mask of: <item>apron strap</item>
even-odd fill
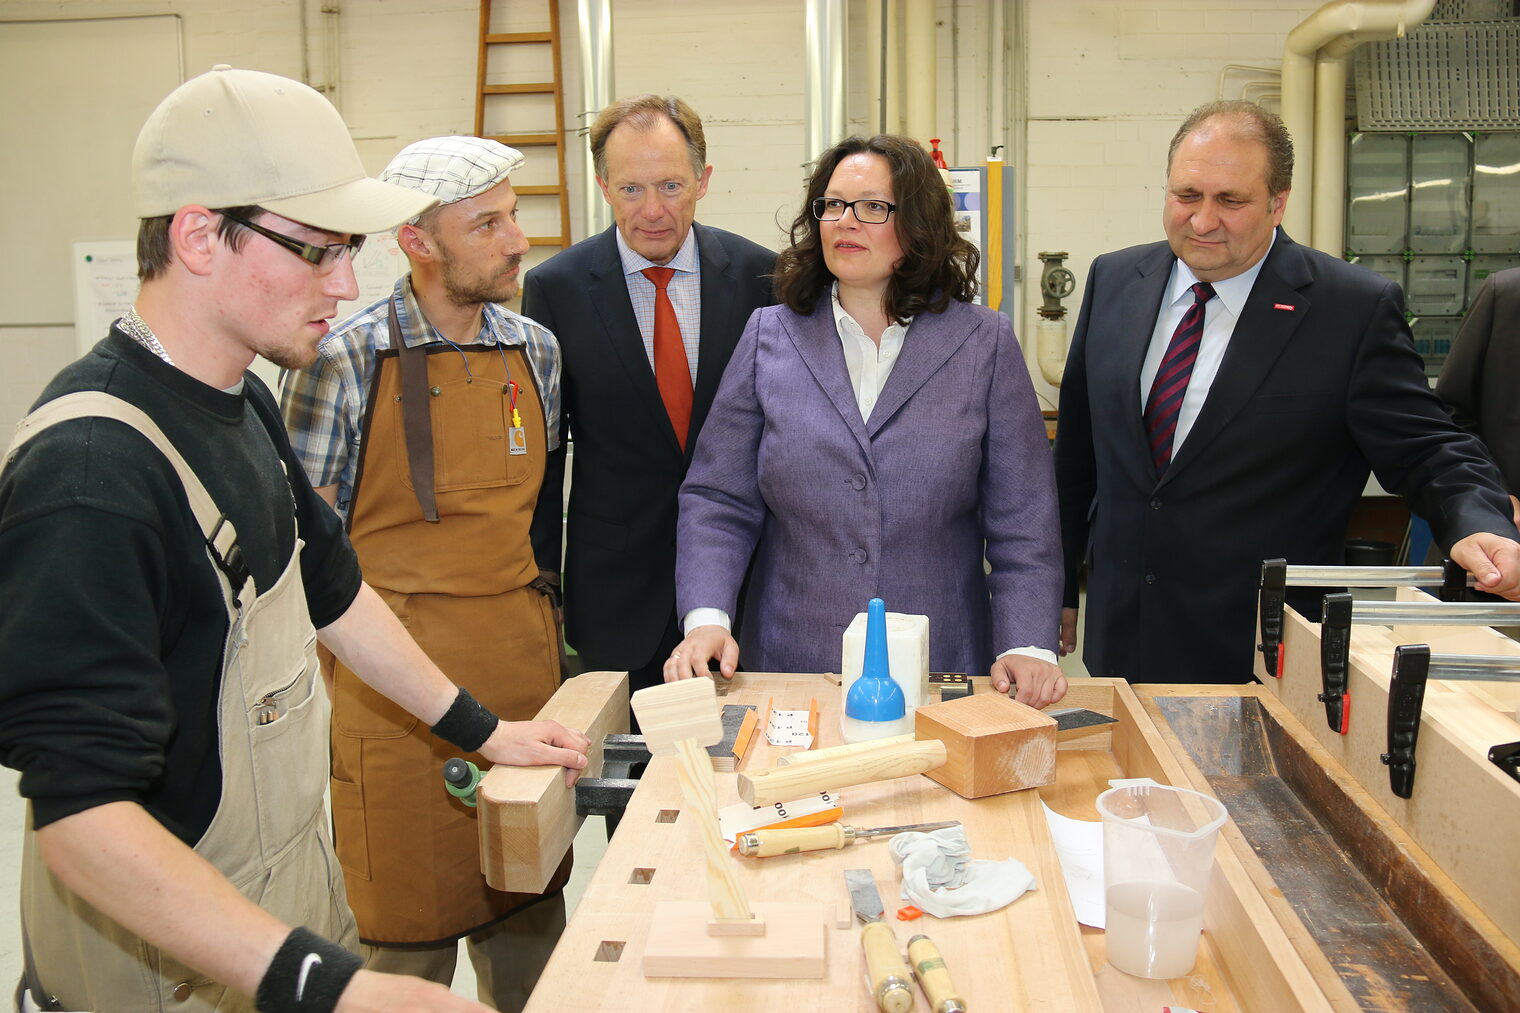
[[[103,417],[118,421],[136,430],[162,453],[180,478],[193,513],[201,529],[212,558],[228,579],[236,599],[250,579],[250,572],[243,557],[232,522],[218,508],[207,490],[182,456],[152,419],[141,409],[124,400],[101,391],[80,391],[63,396],[41,406],[20,421],[3,463],[7,465],[24,444],[39,433],[60,422],[87,417]]]
[[[398,353],[402,389],[401,410],[406,450],[414,492],[426,522],[439,523],[435,492],[434,450],[429,400],[427,353],[419,348],[409,348],[403,339],[393,299],[389,307],[389,329],[391,345]]]

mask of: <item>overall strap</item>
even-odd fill
[[[401,332],[393,299],[389,307],[389,330],[391,345],[397,352],[402,386],[401,410],[407,458],[414,491],[425,520],[432,523],[439,522],[435,491],[434,447],[429,400],[427,353],[418,348],[408,348]]]
[[[133,428],[152,443],[170,463],[179,477],[212,557],[227,579],[236,598],[249,580],[250,572],[244,561],[233,524],[218,508],[201,481],[154,421],[138,407],[113,395],[98,391],[82,391],[63,396],[40,407],[21,420],[3,461],[6,466],[24,444],[39,433],[58,423],[79,418],[98,417],[113,419]]]

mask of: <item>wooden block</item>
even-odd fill
[[[488,770],[479,787],[477,812],[482,872],[491,888],[512,892],[541,893],[559,866],[584,819],[575,813],[573,788],[565,787],[563,767],[498,765]],[[628,675],[621,672],[586,673],[564,682],[537,715],[538,719],[553,719],[584,732],[591,740],[584,776],[598,776],[601,770],[603,741],[606,735],[628,732]]]
[[[674,755],[677,742],[687,739],[695,739],[698,745],[704,747],[714,744],[722,738],[723,732],[713,679],[697,678],[645,688],[633,693],[630,701],[652,756]]]
[[[656,904],[644,952],[643,972],[646,977],[733,978],[823,978],[827,967],[825,926],[828,916],[822,905],[814,903],[758,903],[753,905],[756,917],[765,923],[763,935],[711,934],[708,929],[713,913],[708,903],[665,901]]]
[[[937,739],[945,744],[948,758],[942,766],[926,771],[927,776],[969,799],[1049,784],[1055,779],[1056,721],[1041,712],[1000,694],[983,694],[920,707],[915,714],[915,733],[918,739]]]

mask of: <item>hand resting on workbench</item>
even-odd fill
[[[694,627],[676,648],[664,664],[663,677],[666,682],[670,682],[710,675],[709,661],[718,661],[719,671],[725,679],[733,679],[739,655],[739,647],[729,630],[716,624]]]
[[[1037,709],[1042,709],[1061,700],[1067,692],[1067,681],[1059,666],[1039,658],[1016,654],[1008,654],[996,659],[991,666],[990,676],[993,687],[1000,693],[1009,693],[1011,688],[1017,692],[1013,699]]]

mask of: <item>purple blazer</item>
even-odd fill
[[[881,596],[890,611],[929,615],[931,669],[985,674],[996,654],[1013,647],[1056,647],[1063,577],[1051,453],[1024,359],[1006,315],[955,301],[942,313],[916,316],[871,418],[861,421],[827,294],[805,318],[780,305],[754,312],[727,368],[680,492],[676,574],[678,615],[697,607],[717,607],[735,616],[737,594],[748,570],[750,582],[737,628],[743,666],[752,671],[799,672],[839,671],[843,630],[871,597]]]

